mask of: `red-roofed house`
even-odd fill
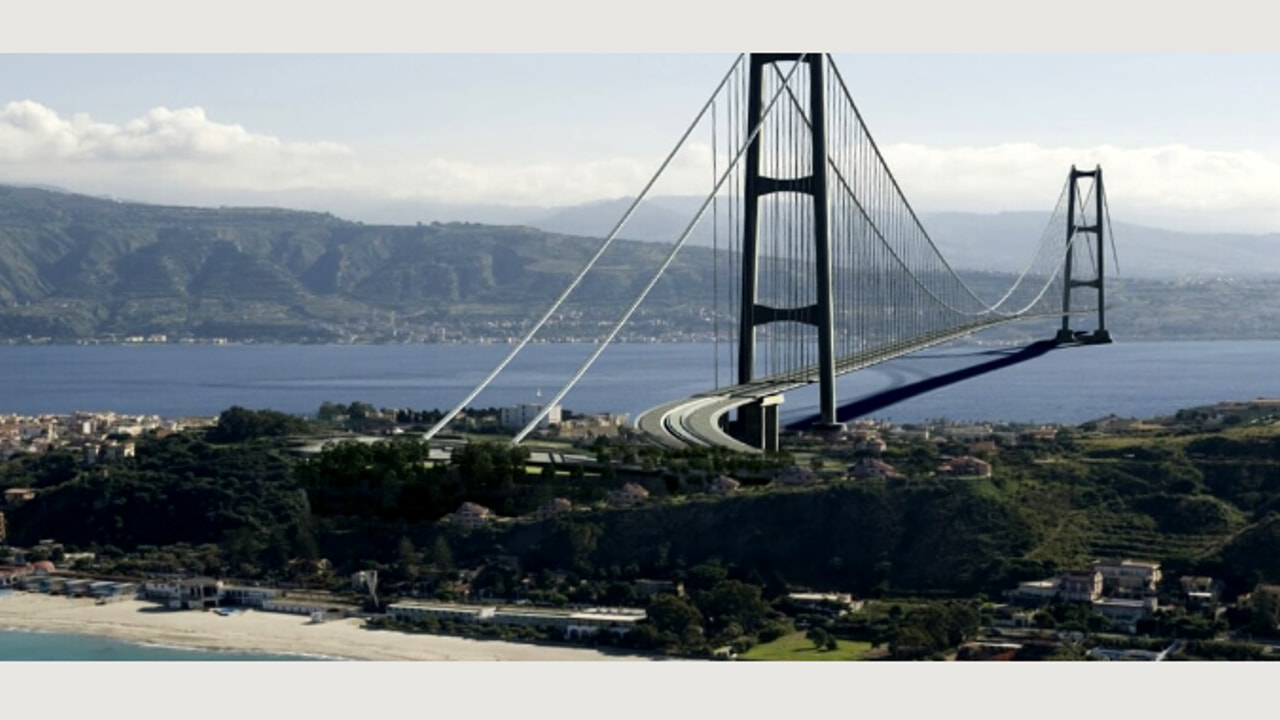
[[[961,456],[953,459],[939,468],[939,472],[958,477],[990,477],[992,473],[992,467],[990,463],[971,456]]]
[[[641,502],[649,497],[649,492],[641,486],[635,483],[627,482],[621,489],[610,492],[607,496],[607,502],[612,505],[627,506]]]
[[[867,457],[860,459],[849,468],[850,475],[856,479],[883,479],[901,477],[900,473],[891,465],[879,459]]]
[[[547,519],[572,511],[572,504],[567,498],[557,497],[549,500],[541,505],[537,510],[535,514],[538,519]]]
[[[719,475],[712,481],[708,487],[708,492],[715,494],[727,494],[735,491],[739,489],[740,483],[736,480],[725,475]]]
[[[492,520],[492,513],[488,508],[472,502],[465,502],[451,515],[451,522],[459,527],[472,528],[487,524]]]
[[[776,480],[777,483],[784,486],[809,486],[818,484],[822,481],[822,477],[811,469],[798,466],[792,466],[783,470]]]

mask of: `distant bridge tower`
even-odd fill
[[[1102,170],[1099,165],[1092,171],[1077,170],[1073,164],[1070,172],[1068,184],[1068,203],[1066,237],[1066,259],[1063,271],[1064,278],[1062,326],[1055,338],[1058,343],[1079,342],[1094,344],[1111,343],[1112,339],[1105,325],[1104,280],[1104,233],[1103,229],[1105,200]],[[1093,333],[1071,330],[1071,296],[1074,288],[1094,288],[1097,293],[1098,327]],[[1092,279],[1076,279],[1072,277],[1074,247],[1072,241],[1077,233],[1093,234],[1096,241],[1096,276]],[[1086,225],[1077,225],[1076,211],[1080,178],[1093,178],[1093,197],[1095,205],[1093,223]]]
[[[755,381],[756,328],[772,322],[793,321],[817,327],[821,429],[842,428],[836,419],[835,362],[833,315],[831,239],[828,226],[828,203],[825,78],[827,58],[823,53],[767,53],[750,55],[746,122],[748,134],[762,121],[764,93],[763,74],[767,65],[783,62],[805,62],[808,67],[808,111],[810,127],[808,175],[790,178],[769,177],[761,174],[762,133],[756,136],[747,148],[743,193],[743,229],[738,377],[739,385]],[[760,199],[778,192],[806,194],[812,198],[813,276],[816,298],[812,304],[800,307],[782,308],[759,304],[758,282]],[[769,451],[777,449],[777,414],[781,396],[771,396],[740,408],[734,434],[745,442]]]

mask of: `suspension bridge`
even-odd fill
[[[673,399],[641,414],[634,425],[655,442],[672,447],[715,445],[753,453],[778,449],[778,408],[786,391],[817,384],[820,410],[810,426],[820,432],[841,428],[836,377],[1003,324],[1038,318],[1061,319],[1056,336],[1026,358],[1054,345],[1111,342],[1105,323],[1104,238],[1111,235],[1101,168],[1069,171],[1050,217],[1022,272],[1001,293],[979,293],[950,265],[920,221],[871,136],[838,68],[826,54],[787,53],[739,55],[672,150],[584,267],[490,373],[426,434],[431,439],[494,380],[573,294],[661,180],[687,170],[690,156],[701,162],[709,186],[703,200],[648,281],[612,327],[537,416],[513,437],[519,444],[586,373],[644,301],[698,226],[710,224],[714,255],[715,388],[692,397]],[[1081,332],[1074,324],[1096,316],[1096,328]],[[722,345],[729,375],[722,386],[720,374]]]

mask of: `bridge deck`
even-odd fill
[[[817,382],[819,377],[817,364],[800,370],[768,376],[751,382],[732,386],[665,403],[644,412],[636,420],[635,427],[663,447],[717,446],[741,452],[759,453],[761,450],[729,436],[724,428],[723,418],[731,411],[764,398]],[[985,328],[1027,318],[1021,316],[991,318],[920,336],[909,341],[894,343],[844,357],[836,361],[836,374],[841,375],[954,340]]]

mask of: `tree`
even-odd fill
[[[1256,635],[1272,636],[1277,634],[1277,628],[1280,623],[1280,591],[1264,586],[1258,586],[1252,594],[1250,632]]]
[[[730,624],[736,624],[750,632],[762,626],[771,607],[762,599],[760,587],[733,580],[726,580],[718,583],[711,591],[697,595],[697,604],[707,618],[713,628],[722,628]]]
[[[407,536],[402,536],[399,541],[398,546],[399,563],[403,574],[405,578],[411,581],[416,581],[419,575],[419,556],[413,543]]]
[[[299,522],[294,526],[292,542],[295,556],[312,563],[319,559],[319,549],[313,533],[307,523]]]
[[[441,535],[436,538],[431,552],[432,564],[437,571],[444,573],[450,572],[454,569],[452,553],[445,536]]]
[[[806,638],[813,642],[815,648],[820,650],[827,646],[828,642],[832,639],[829,633],[823,627],[813,626],[806,633]]]
[[[647,621],[662,633],[669,633],[681,638],[689,628],[696,627],[701,633],[702,616],[696,607],[686,599],[670,594],[663,593],[655,596],[651,601],[646,611]]]
[[[685,585],[691,592],[706,591],[727,579],[729,571],[716,561],[711,561],[697,564],[689,570],[685,580]]]
[[[631,606],[636,602],[637,596],[636,592],[632,584],[627,582],[612,582],[607,587],[604,596],[604,601],[607,605],[614,606]]]
[[[276,437],[310,431],[310,424],[301,418],[275,411],[268,410],[254,411],[238,406],[233,406],[220,414],[217,424],[206,432],[206,437],[212,443],[239,443],[263,437]]]
[[[905,625],[894,632],[893,636],[889,643],[890,654],[895,659],[916,659],[925,657],[937,650],[934,640],[929,633],[919,627],[912,625]]]

